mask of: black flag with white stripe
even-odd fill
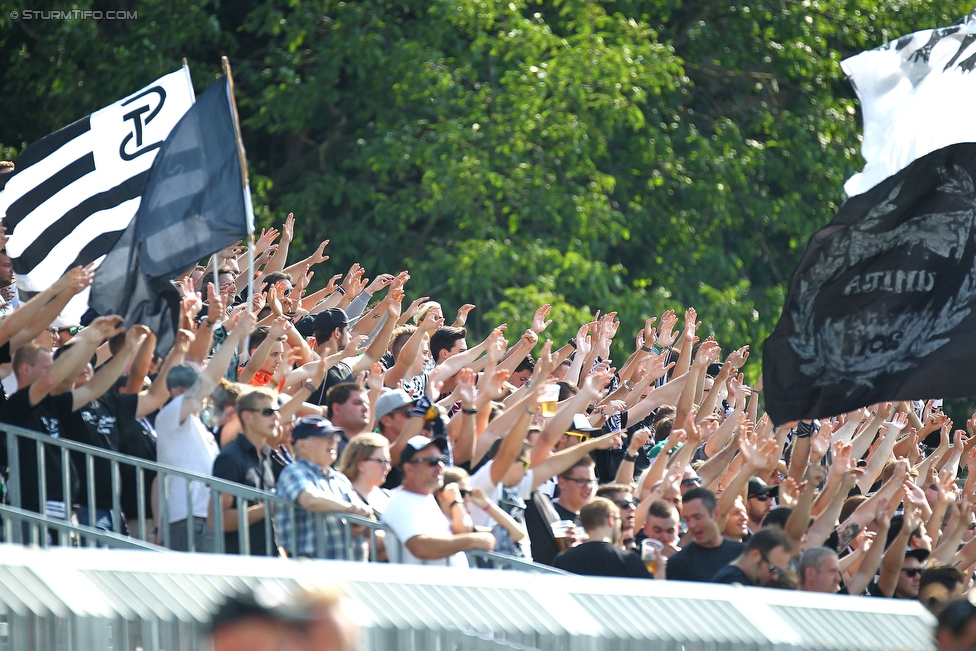
[[[94,262],[98,264],[113,247],[137,212],[156,155],[170,132],[195,101],[188,69],[184,68],[159,79],[139,91],[30,145],[17,157],[15,174],[0,176],[4,181],[0,195],[0,214],[8,235],[7,252],[13,261],[20,297],[25,300],[54,283],[69,268]],[[62,321],[77,323],[88,308],[88,290],[73,298],[61,316]]]

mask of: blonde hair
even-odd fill
[[[363,433],[352,438],[347,444],[337,464],[336,469],[343,474],[351,481],[355,481],[358,476],[360,462],[369,458],[375,450],[389,448],[389,442],[384,436],[373,433]]]
[[[256,404],[265,398],[272,400],[272,402],[277,403],[277,393],[270,389],[263,387],[249,387],[249,390],[240,394],[236,399],[235,408],[239,416],[242,411],[248,410],[252,410]]]

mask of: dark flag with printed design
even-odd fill
[[[864,193],[846,201],[831,224],[813,236],[791,281],[782,317],[763,349],[766,408],[774,423],[836,415],[881,401],[976,396],[976,313],[976,143],[955,144],[926,155]]]
[[[144,323],[158,333],[157,350],[166,351],[173,342],[178,319],[179,297],[172,280],[205,258],[246,237],[251,228],[234,122],[229,83],[225,77],[210,86],[173,129],[156,158],[137,215],[96,272],[89,305],[99,314],[121,314],[128,325]]]

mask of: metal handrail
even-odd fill
[[[471,550],[466,553],[471,567],[477,567],[477,560],[489,561],[494,569],[507,569],[545,574],[568,575],[572,574],[557,568],[494,552],[490,552],[481,550]]]
[[[307,511],[281,495],[252,488],[223,479],[184,470],[163,464],[1,423],[0,432],[6,436],[10,474],[7,490],[11,505],[0,508],[0,512],[4,517],[4,537],[6,541],[25,542],[25,535],[36,543],[46,545],[47,536],[38,534],[47,528],[73,536],[81,545],[153,549],[160,550],[171,546],[168,516],[168,481],[159,481],[160,520],[157,524],[162,532],[163,543],[161,547],[147,540],[145,506],[145,473],[150,470],[162,478],[173,477],[187,481],[187,514],[192,517],[192,491],[188,489],[193,482],[206,486],[211,492],[208,522],[213,532],[223,532],[222,494],[231,496],[236,504],[240,554],[251,554],[250,529],[246,522],[248,501],[264,507],[264,525],[265,549],[272,550],[276,548],[272,518],[276,509],[287,509],[294,521],[296,513]],[[95,492],[94,457],[110,461],[113,500],[112,515],[113,529],[120,530],[123,517],[120,502],[121,489],[120,464],[132,465],[137,471],[137,508],[138,532],[129,537],[72,522],[72,504],[65,502],[65,520],[21,509],[18,436],[35,441],[37,448],[39,503],[46,502],[45,445],[58,448],[62,463],[62,488],[70,485],[69,468],[69,452],[85,454],[87,484],[84,493],[90,515],[95,512]],[[381,560],[378,539],[382,536],[388,558],[402,558],[402,544],[388,526],[365,517],[336,513],[309,513],[313,519],[316,545],[313,557],[324,558],[327,521],[339,521],[345,544],[340,546],[338,560],[352,560],[355,539],[351,527],[358,525],[366,528],[371,561]],[[475,567],[479,558],[491,562],[492,566],[533,572],[564,574],[561,570],[492,552],[472,551],[467,553],[470,566]],[[224,552],[224,535],[214,535],[215,552]],[[187,530],[189,551],[196,551],[192,527]],[[292,540],[291,548],[284,550],[292,557],[297,556],[297,540]],[[12,526],[12,520],[26,526]]]

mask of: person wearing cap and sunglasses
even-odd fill
[[[235,407],[241,426],[241,433],[220,452],[213,464],[213,476],[265,491],[272,491],[275,486],[267,442],[276,437],[279,427],[277,396],[270,390],[262,387],[252,389],[244,393],[237,399]],[[266,512],[264,504],[246,500],[249,545],[251,555],[277,555],[275,547],[267,548],[264,523]],[[230,494],[222,494],[221,501],[225,553],[241,554],[241,548],[238,531],[239,519],[236,497]]]
[[[710,582],[717,583],[739,584],[749,586],[763,586],[768,585],[787,573],[792,555],[789,540],[780,528],[770,527],[756,532],[745,546],[740,556],[713,576]]]
[[[745,504],[748,517],[748,526],[750,533],[758,531],[762,528],[762,521],[772,508],[772,496],[778,492],[778,486],[768,486],[761,478],[753,476],[749,479],[747,499]]]
[[[277,509],[275,516],[280,544],[288,554],[311,557],[316,555],[315,520],[312,513],[342,513],[368,518],[373,514],[363,505],[349,479],[332,467],[337,458],[337,444],[342,432],[326,419],[315,416],[301,418],[292,431],[293,448],[296,455],[295,461],[283,469],[278,479],[276,489],[278,493],[295,502],[302,509]],[[325,518],[325,559],[341,559],[347,542],[341,521],[331,518]],[[353,560],[366,560],[366,544],[353,545],[348,541],[353,550]]]
[[[491,533],[478,532],[454,534],[434,495],[441,486],[446,462],[447,440],[439,437],[432,439],[418,434],[408,440],[400,455],[402,486],[393,493],[381,521],[390,527],[402,545],[400,558],[387,546],[391,559],[410,564],[428,564],[465,567],[469,565],[463,552],[474,550],[493,551],[495,540]]]

